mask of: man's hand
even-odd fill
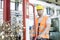
[[[42,36],[46,33],[42,32],[43,33],[39,34],[40,35],[36,38],[40,38],[38,39],[42,38]]]
[[[37,37],[38,39],[42,38],[43,35],[42,34]]]

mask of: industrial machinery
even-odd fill
[[[13,38],[13,34],[9,23],[5,23],[5,21],[3,25],[2,23],[2,30],[0,34],[0,38],[1,36],[0,40],[12,40]]]
[[[19,24],[15,23],[14,25],[10,25],[9,23],[4,22],[2,25],[2,29],[0,31],[1,31],[0,34],[0,40],[23,40],[23,28],[21,24]]]
[[[60,28],[59,23],[59,18],[53,18],[52,21],[52,23],[50,31],[50,39],[53,40],[59,40],[60,39],[60,35],[59,26]]]
[[[6,0],[4,0],[4,3],[6,3],[6,4],[4,4],[4,6],[2,8],[4,7],[4,9],[0,9],[0,13],[2,14],[0,15],[0,19],[2,19],[0,23],[1,23],[1,28],[0,28],[0,40],[19,40],[20,39],[20,40],[28,40],[29,39],[30,40],[30,36],[31,36],[31,31],[29,30],[29,28],[33,28],[33,26],[35,26],[35,20],[34,19],[35,19],[35,15],[37,17],[37,13],[35,13],[36,10],[35,10],[35,7],[37,4],[40,4],[41,5],[44,6],[44,15],[49,15],[52,21],[51,30],[50,30],[50,39],[55,40],[56,39],[56,40],[58,40],[60,36],[57,36],[60,35],[60,25],[59,24],[60,24],[60,6],[57,6],[57,5],[51,3],[51,4],[46,2],[43,2],[43,1],[36,1],[36,2],[32,2],[32,3],[31,2],[30,3],[24,0],[23,0],[23,2],[19,3],[19,2],[14,2],[15,3],[11,2],[11,11],[10,11],[10,3],[9,2],[10,2],[10,0],[9,1],[8,0],[6,1]],[[22,7],[23,7],[23,11],[22,11]],[[10,13],[11,13],[11,17],[10,17]],[[3,16],[1,16],[1,15],[3,15]],[[11,22],[11,24],[9,22]],[[55,38],[55,39],[52,38]],[[24,3],[22,4],[22,3]],[[22,5],[24,5],[22,6]],[[51,5],[53,5],[51,6]],[[4,22],[4,21],[6,21]],[[9,21],[7,22],[7,21]],[[3,1],[2,1],[3,2]],[[8,4],[8,5],[7,5]],[[26,4],[26,5],[25,4]],[[36,14],[36,15],[35,14]],[[2,18],[1,18],[2,17]],[[10,18],[11,18],[11,19]],[[2,22],[2,23],[1,23]],[[30,32],[29,31],[30,31]],[[28,36],[27,36],[28,35]]]

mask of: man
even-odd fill
[[[36,32],[35,30],[33,31],[37,33],[35,33],[36,34],[36,38],[38,39],[35,40],[49,40],[49,32],[51,24],[51,19],[47,16],[43,16],[44,11],[44,7],[40,5],[37,5],[36,7],[38,15],[39,16],[36,20],[36,28],[35,26]],[[34,38],[35,35],[34,34],[34,33],[32,34],[34,35],[33,38],[33,40],[34,40],[35,37]]]

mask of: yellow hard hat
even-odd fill
[[[39,5],[37,5],[36,8],[38,10],[43,10],[45,8],[43,6]]]

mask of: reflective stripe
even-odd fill
[[[42,32],[39,32],[39,34],[42,34]]]
[[[31,33],[33,34],[37,33],[33,30],[31,30]]]
[[[42,26],[43,27],[39,27],[39,30],[44,30],[46,28]]]

